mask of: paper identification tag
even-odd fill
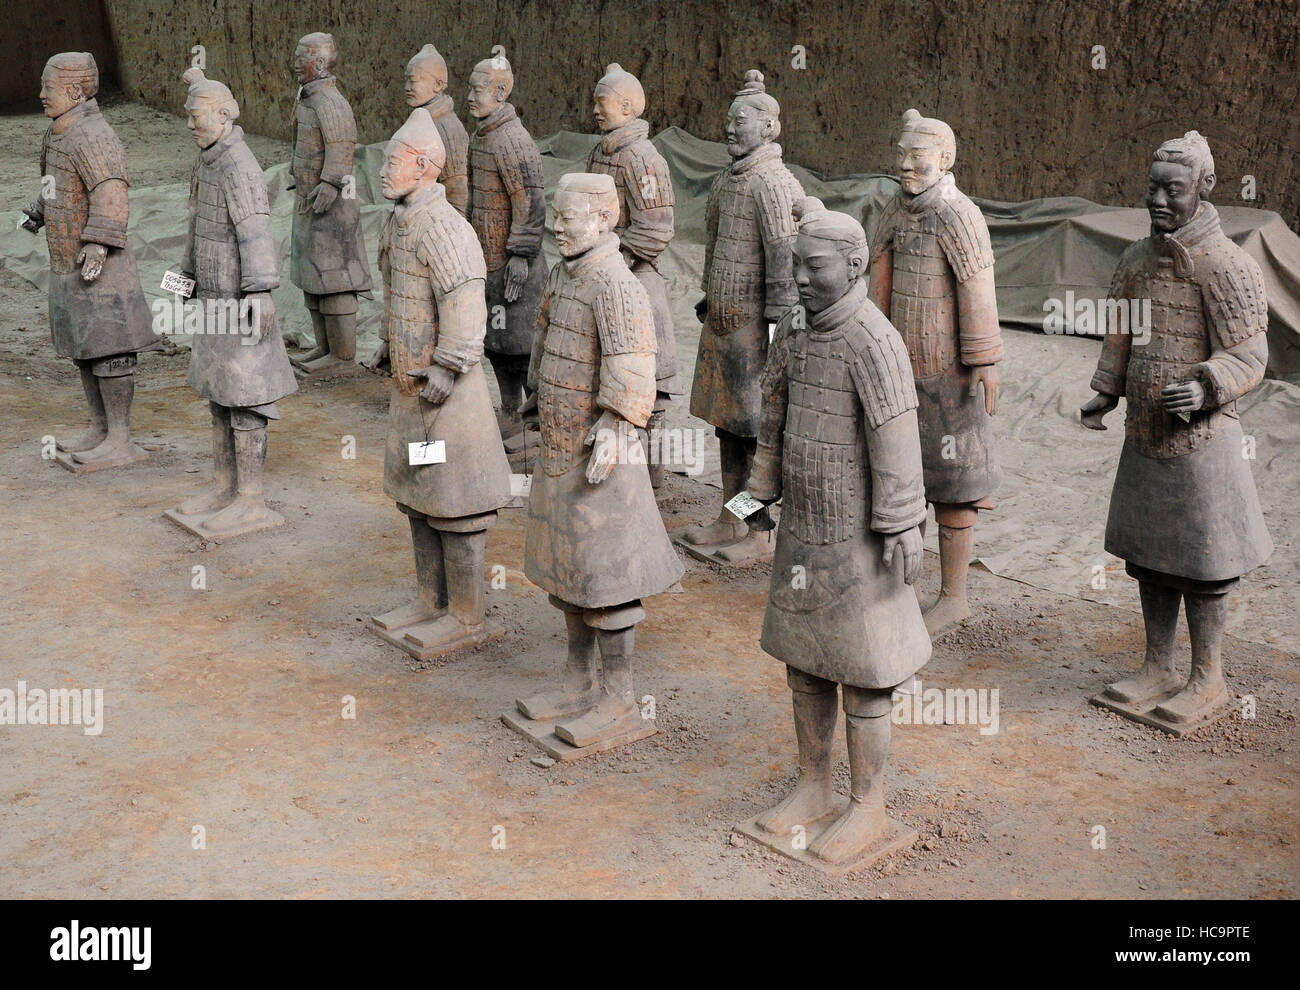
[[[747,490],[739,493],[726,503],[725,507],[739,519],[744,519],[763,508],[763,503],[755,498]]]
[[[185,298],[191,297],[196,283],[194,279],[186,277],[179,273],[169,270],[164,275],[161,285],[162,290],[175,293]]]
[[[511,496],[524,497],[530,495],[532,480],[532,476],[525,474],[512,474],[510,482],[511,492]]]
[[[442,463],[446,462],[445,440],[414,442],[408,444],[408,458],[410,466],[418,466]]]
[[[20,213],[17,222],[16,229],[20,230],[24,230],[24,224],[30,219],[24,214]]]

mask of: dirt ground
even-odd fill
[[[376,377],[307,387],[280,405],[284,419],[271,428],[266,492],[288,527],[219,544],[193,538],[160,515],[210,479],[206,404],[184,384],[185,354],[143,356],[134,413],[136,437],[158,449],[148,464],[77,478],[41,456],[41,437],[81,429],[84,403],[71,365],[53,357],[43,294],[0,268],[0,500],[7,524],[0,531],[0,686],[104,688],[104,732],[90,737],[76,727],[0,726],[0,897],[172,897],[1296,897],[1300,883],[1296,750],[1300,684],[1295,655],[1230,637],[1224,646],[1232,689],[1258,702],[1254,721],[1235,715],[1180,741],[1089,706],[1086,698],[1139,662],[1143,639],[1137,614],[1036,589],[972,569],[973,620],[938,642],[924,686],[999,689],[1000,731],[985,736],[973,725],[898,725],[887,779],[890,813],[921,833],[916,846],[849,878],[833,879],[729,836],[732,824],[777,801],[794,779],[794,741],[783,669],[757,646],[767,583],[763,565],[728,576],[689,560],[682,593],[652,600],[637,636],[637,693],[655,696],[661,734],[573,766],[536,767],[538,751],[500,723],[498,714],[559,672],[564,623],[522,574],[523,510],[508,510],[489,535],[488,568],[505,567],[507,588],[489,590],[490,609],[509,631],[502,642],[437,663],[420,666],[367,631],[365,618],[406,601],[414,585],[407,525],[380,486],[388,384]],[[136,181],[176,181],[194,160],[172,117],[142,108],[114,116],[159,149]],[[713,514],[717,491],[674,475],[660,501],[670,531]],[[0,118],[0,175],[34,174],[32,118]],[[31,193],[10,181],[0,191],[7,215]],[[935,592],[937,560],[927,555],[925,590]],[[205,567],[207,590],[193,589],[193,567]],[[356,719],[342,718],[345,695],[355,698]],[[355,437],[356,459],[343,458],[344,438]],[[1094,848],[1096,825],[1105,827],[1105,849]],[[194,849],[195,826],[202,826],[207,848]]]

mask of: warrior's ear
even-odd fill
[[[940,166],[946,172],[951,170],[955,161],[955,153],[949,148],[944,147],[941,151],[940,156]]]
[[[1215,187],[1216,181],[1216,174],[1212,171],[1206,171],[1201,178],[1199,193],[1202,198],[1207,198]]]
[[[858,249],[846,254],[846,260],[849,270],[850,282],[855,281],[863,276],[867,267],[867,253],[865,249]]]

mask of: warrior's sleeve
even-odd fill
[[[646,290],[637,279],[624,269],[625,277],[612,279],[596,296],[593,307],[601,351],[600,382],[596,402],[599,407],[613,412],[638,427],[646,427],[656,396],[656,341],[652,310]]]
[[[670,175],[664,158],[650,145],[648,151],[631,153],[625,172],[627,187],[628,226],[620,236],[621,244],[638,257],[654,262],[672,240],[674,232],[674,198]]]
[[[799,301],[794,281],[792,252],[797,233],[792,211],[795,201],[803,196],[801,186],[788,171],[781,167],[759,178],[754,185],[758,218],[765,258],[765,276],[764,319],[774,322]]]
[[[1206,392],[1206,408],[1222,406],[1242,397],[1258,385],[1263,379],[1267,362],[1267,335],[1268,311],[1262,272],[1254,260],[1239,249],[1216,264],[1208,277],[1202,284],[1202,298],[1211,336],[1211,353],[1209,358],[1196,366],[1196,373]]]
[[[265,181],[260,171],[237,169],[228,170],[223,177],[223,189],[230,218],[235,227],[241,266],[240,292],[245,294],[270,291],[279,285],[278,267],[273,238],[271,233],[269,204]]]
[[[125,248],[127,243],[128,199],[128,183],[124,148],[114,134],[105,126],[104,133],[87,128],[73,148],[72,157],[76,169],[88,192],[89,210],[87,221],[81,235],[81,241],[97,243],[109,248]]]
[[[200,166],[197,162],[191,174],[190,185],[190,192],[187,209],[187,225],[182,257],[180,265],[180,273],[192,277],[195,273],[194,249],[195,241],[195,223],[197,214],[198,198],[198,179]]]
[[[725,171],[716,177],[710,188],[706,203],[705,221],[706,225],[705,256],[700,286],[701,290],[707,293],[712,265],[712,258],[718,230],[720,209],[718,201],[721,184],[724,180],[726,175]]]
[[[39,166],[42,183],[40,190],[27,208],[29,212],[33,214],[43,222],[44,218],[44,177],[46,173],[48,143],[50,139],[50,133],[49,128],[43,138]]]
[[[760,382],[761,406],[756,450],[748,481],[748,489],[755,498],[766,501],[779,499],[782,494],[782,472],[783,440],[788,403],[788,364],[794,311],[788,311],[777,323]]]
[[[908,355],[898,332],[882,318],[869,327],[861,340],[850,339],[850,372],[863,408],[868,460],[872,477],[870,529],[883,534],[899,533],[918,525],[926,516],[926,506],[915,389]]]
[[[468,137],[458,119],[450,112],[433,119],[443,141],[445,153],[444,169],[439,179],[445,189],[447,200],[462,217],[468,218],[470,202],[467,156],[468,150]]]
[[[340,94],[333,98],[320,100],[314,107],[321,131],[324,145],[324,159],[321,170],[321,180],[340,188],[344,185],[346,177],[353,174],[353,160],[357,138],[357,131],[353,113],[349,105]],[[309,194],[310,189],[301,191]]]
[[[417,258],[428,267],[437,311],[437,338],[433,357],[435,362],[459,374],[467,373],[481,359],[487,324],[487,308],[484,292],[486,269],[481,248],[471,228],[463,222],[459,229],[435,220],[423,234],[417,246]]]
[[[887,206],[874,231],[870,252],[868,288],[869,297],[887,319],[891,313],[893,270],[893,243],[899,206],[896,198]]]
[[[536,145],[523,127],[500,127],[501,137],[495,155],[500,177],[511,201],[511,225],[505,248],[507,255],[531,258],[540,254],[544,229],[545,211],[542,164]]]
[[[1103,338],[1101,355],[1090,385],[1093,391],[1114,397],[1124,396],[1126,390],[1127,368],[1132,346],[1132,334],[1127,332],[1116,332],[1122,329],[1107,327]],[[1148,242],[1144,239],[1130,246],[1121,257],[1108,292],[1108,299],[1126,300],[1132,297],[1132,277]]]
[[[391,270],[389,264],[389,254],[391,242],[391,231],[394,220],[394,214],[390,212],[381,231],[377,254],[377,264],[382,277],[385,303],[384,312],[378,333],[380,341],[389,341],[389,331],[390,309],[392,303],[391,284]]]
[[[563,263],[558,263],[549,271],[534,326],[534,334],[527,376],[527,387],[534,391],[538,388],[541,357],[544,352],[546,335],[549,329],[549,317],[552,298],[557,290],[563,267]]]
[[[939,210],[940,227],[938,239],[956,279],[956,296],[961,362],[967,366],[988,365],[1001,361],[1004,355],[999,323],[993,273],[994,258],[987,224],[977,206],[962,195],[945,203]]]

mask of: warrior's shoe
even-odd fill
[[[260,495],[251,495],[239,494],[224,508],[203,522],[203,527],[214,534],[242,532],[279,522],[280,517],[267,506]]]
[[[549,721],[581,715],[595,708],[601,697],[600,689],[593,684],[589,689],[569,691],[565,689],[539,693],[516,701],[516,707],[527,718],[538,721]]]
[[[559,739],[577,748],[585,748],[618,736],[633,732],[642,727],[642,715],[635,704],[622,697],[607,695],[593,710],[571,721],[557,724],[554,731]]]
[[[79,437],[69,441],[61,441],[56,443],[56,449],[70,453],[79,453],[90,450],[102,444],[107,436],[107,426],[96,421],[86,433]]]
[[[1107,686],[1104,692],[1104,697],[1126,704],[1135,705],[1169,694],[1178,690],[1182,683],[1181,678],[1165,664],[1144,662],[1139,671],[1131,677],[1124,678]]]
[[[929,636],[933,639],[950,630],[958,624],[971,616],[972,612],[966,597],[958,597],[941,593],[935,602],[922,613]]]
[[[196,515],[209,513],[224,509],[234,501],[236,494],[233,477],[227,484],[225,479],[218,479],[218,485],[214,490],[194,496],[184,501],[176,510],[179,515]]]
[[[1228,700],[1228,692],[1221,677],[1199,677],[1195,671],[1186,686],[1176,695],[1155,708],[1153,714],[1171,723],[1183,723],[1195,721],[1208,715]]]
[[[882,793],[878,788],[865,800],[852,799],[844,813],[822,832],[810,845],[809,852],[828,863],[841,863],[850,860],[875,840],[884,835],[887,825]]]
[[[781,836],[791,836],[795,826],[807,826],[829,814],[835,807],[834,795],[829,774],[823,777],[802,773],[793,791],[777,805],[759,815],[754,822],[758,827],[770,833]]]
[[[736,518],[729,510],[724,509],[718,519],[710,524],[690,527],[684,530],[680,538],[684,542],[698,547],[718,548],[738,543],[745,538],[749,531],[744,521]]]
[[[747,531],[743,538],[732,544],[721,547],[716,552],[716,557],[730,564],[743,564],[751,561],[770,558],[773,554],[774,548],[771,533],[745,527]]]
[[[430,622],[447,614],[447,607],[435,608],[421,598],[413,602],[377,616],[372,616],[371,621],[380,628],[391,632],[414,624]]]
[[[448,612],[430,621],[406,630],[404,638],[422,651],[445,652],[477,645],[496,637],[483,620],[472,626],[467,624]]]

